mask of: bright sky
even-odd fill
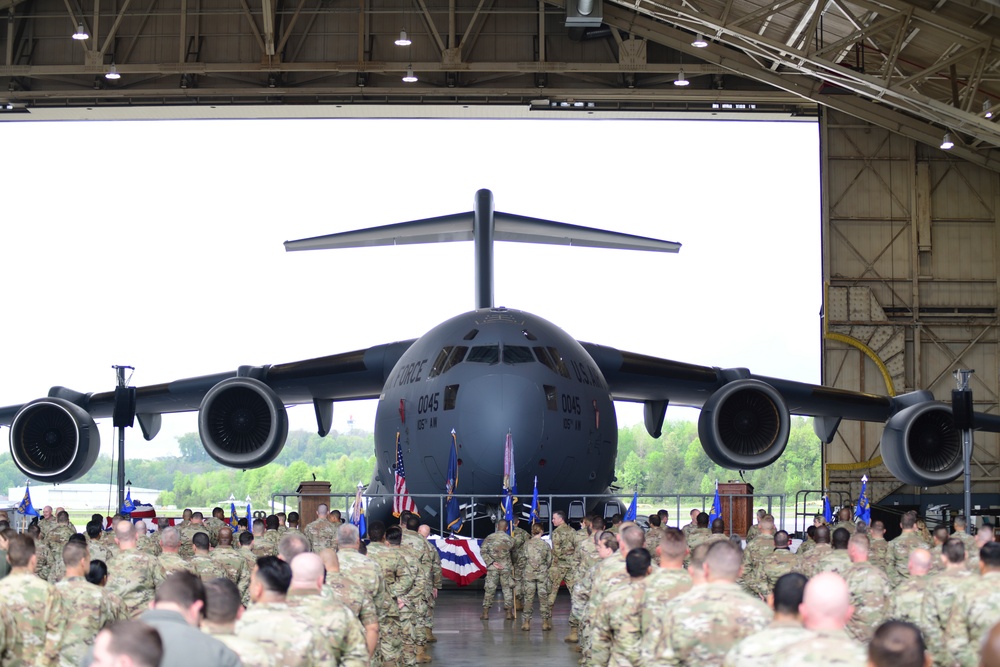
[[[0,232],[3,336],[0,405],[20,404],[44,395],[53,384],[93,393],[114,388],[113,363],[136,366],[132,384],[142,386],[254,364],[281,363],[418,337],[434,325],[473,306],[472,243],[285,253],[285,240],[470,210],[476,189],[490,188],[498,210],[682,242],[679,255],[497,243],[495,303],[543,315],[582,341],[699,364],[748,367],[755,373],[819,382],[821,275],[818,127],[812,122],[545,120],[310,120],[0,123],[0,142],[7,156]],[[175,436],[196,430],[195,415],[166,416],[160,437],[146,444],[137,427],[127,435],[127,456],[142,457],[176,453]],[[334,427],[343,430],[350,415],[360,428],[373,429],[374,401],[337,404]],[[316,429],[311,405],[290,409],[291,428]],[[641,422],[641,405],[617,404],[620,425]],[[117,442],[108,419],[101,427],[105,450]],[[667,419],[695,419],[692,410],[670,409]]]

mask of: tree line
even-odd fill
[[[259,469],[241,470],[222,467],[207,456],[196,433],[188,433],[177,440],[182,456],[126,460],[126,475],[137,486],[164,490],[158,499],[132,498],[162,506],[168,505],[201,507],[212,506],[234,495],[240,512],[244,510],[247,495],[258,508],[269,504],[273,493],[294,492],[300,482],[314,478],[330,482],[332,493],[354,493],[359,482],[368,485],[375,465],[373,433],[356,429],[346,433],[334,432],[325,437],[304,431],[290,431],[284,448],[275,461]],[[690,421],[665,422],[661,439],[652,439],[641,425],[620,428],[616,467],[617,485],[622,492],[638,491],[640,495],[711,494],[716,480],[725,481],[737,474],[713,464],[704,452],[697,435],[697,425]],[[753,485],[757,494],[788,494],[791,498],[799,490],[820,488],[820,443],[812,430],[811,420],[793,417],[788,445],[782,457],[768,468],[744,473],[745,480]],[[102,455],[92,469],[77,483],[113,484],[116,477],[110,456]],[[0,456],[0,489],[23,485],[24,477],[15,467],[8,451]]]

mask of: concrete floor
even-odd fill
[[[490,621],[480,621],[483,595],[481,591],[447,590],[440,593],[434,615],[434,633],[439,641],[429,645],[433,665],[461,666],[500,665],[507,667],[535,667],[540,664],[549,667],[577,667],[580,654],[573,650],[574,645],[565,643],[562,639],[568,634],[569,595],[563,592],[558,596],[553,612],[553,631],[541,632],[541,621],[536,602],[530,632],[522,631],[520,612],[516,621],[505,621],[501,598],[498,590],[497,601],[490,610]]]

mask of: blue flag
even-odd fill
[[[235,506],[235,502],[231,502],[230,527],[234,533],[238,532],[238,517],[237,512]]]
[[[252,525],[253,519],[252,515],[251,504],[248,496],[247,500],[247,504],[246,517],[248,526],[247,529],[248,532],[252,532]]]
[[[367,525],[363,498],[362,493],[363,487],[359,484],[357,491],[355,500],[352,508],[351,519],[351,523],[358,527],[360,539],[364,539],[367,532]]]
[[[504,499],[503,503],[504,509],[504,517],[507,522],[507,532],[511,533],[514,526],[514,518],[513,505],[516,500],[516,480],[513,447],[512,435],[509,431],[505,439],[504,461]]]
[[[718,489],[718,485],[716,484],[715,494],[711,510],[709,516],[709,523],[711,524],[716,518],[720,518],[722,513],[721,504]]]
[[[540,517],[538,516],[539,502],[537,483],[537,476],[534,477],[534,486],[532,502],[530,514],[530,522],[532,526],[536,523],[540,523]]]
[[[869,500],[867,493],[867,476],[865,475],[862,479],[862,486],[860,496],[855,511],[856,518],[863,521],[870,526],[871,521]]]
[[[121,509],[121,514],[130,514],[135,511],[135,507],[131,499],[130,493],[131,489],[129,487]]]
[[[23,498],[16,508],[19,513],[26,516],[39,516],[39,514],[33,507],[30,495],[29,485],[26,483],[25,492]]]
[[[637,490],[634,494],[632,501],[623,518],[624,521],[635,521],[637,513]],[[718,498],[716,495],[716,501]]]
[[[827,524],[833,524],[833,514],[831,505],[828,496],[824,494],[823,499],[823,512],[824,518]]]
[[[446,529],[452,533],[460,532],[464,521],[461,515],[458,499],[454,494],[457,490],[458,479],[457,437],[454,428],[451,432],[452,441],[448,467],[446,486]]]

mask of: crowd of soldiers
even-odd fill
[[[572,529],[562,512],[554,512],[550,547],[543,541],[540,526],[532,526],[532,536],[499,520],[496,533],[482,542],[481,551],[487,570],[482,619],[487,620],[499,585],[502,589],[507,619],[523,606],[522,629],[529,630],[536,593],[545,630],[551,630],[552,607],[561,581],[571,592],[568,641],[580,654],[579,663],[591,667],[659,667],[669,665],[771,666],[812,664],[839,665],[1000,667],[1000,586],[1000,545],[987,525],[972,538],[962,517],[929,533],[913,511],[900,516],[900,536],[886,542],[883,522],[853,522],[851,509],[843,508],[832,526],[819,515],[795,552],[788,532],[777,529],[774,518],[762,509],[744,544],[738,535],[727,535],[723,520],[692,509],[691,522],[680,529],[666,526],[670,515],[664,510],[650,517],[647,530],[618,516],[607,525],[599,516],[585,517],[579,529]]]
[[[210,519],[188,509],[176,527],[162,519],[151,536],[143,523],[116,515],[111,521],[112,531],[104,530],[104,517],[96,514],[80,533],[62,508],[45,507],[39,520],[20,533],[11,528],[6,513],[0,516],[0,600],[0,667],[28,665],[44,667],[117,664],[126,654],[132,663],[166,667],[237,666],[251,667],[341,665],[348,667],[407,667],[432,661],[427,646],[436,640],[430,627],[442,573],[437,550],[426,540],[430,530],[414,515],[404,512],[397,527],[374,522],[369,528],[370,544],[363,543],[356,525],[341,522],[339,512],[320,504],[315,520],[300,529],[297,512],[243,520],[237,533],[225,522],[222,508],[215,508]]]

